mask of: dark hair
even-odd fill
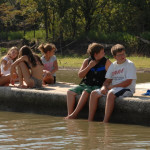
[[[94,56],[95,52],[97,54],[98,53],[103,49],[104,49],[103,45],[102,45],[98,43],[91,43],[93,44],[89,44],[87,51],[87,53],[92,57],[90,58],[95,59]]]
[[[47,43],[46,45],[41,44],[38,48],[42,53],[46,54],[48,50],[49,51],[52,51],[54,48],[56,51],[56,46],[55,45],[51,43]]]
[[[115,55],[119,52],[125,51],[125,47],[124,46],[120,44],[118,44],[114,45],[111,49],[111,52],[113,56],[117,56]]]
[[[25,45],[25,46],[22,47],[19,52],[19,57],[26,55],[31,63],[34,68],[37,64],[36,65],[36,60],[32,51],[29,47]]]
[[[43,64],[40,57],[36,54],[34,54],[35,59],[42,65],[43,65]]]

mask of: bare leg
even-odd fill
[[[75,119],[76,118],[78,114],[84,106],[86,103],[88,99],[89,95],[90,94],[85,91],[84,90],[81,96],[75,109],[73,113],[69,115],[66,119]]]
[[[19,66],[22,73],[22,77],[23,75],[24,80],[28,87],[33,87],[34,86],[34,82],[31,78],[31,74],[30,74],[29,70],[24,62],[21,62],[20,64],[19,62]]]
[[[93,121],[94,117],[95,114],[97,109],[98,103],[99,98],[103,96],[99,94],[95,91],[92,91],[91,96],[90,94],[89,107],[89,114],[88,121]]]
[[[75,102],[75,98],[77,94],[78,93],[76,93],[72,91],[67,91],[67,103],[68,113],[68,117],[74,110]]]
[[[8,86],[10,82],[10,75],[6,75],[8,76],[0,76],[0,86]]]
[[[114,104],[116,96],[112,93],[108,93],[106,100],[105,112],[105,116],[103,121],[104,123],[108,123],[110,117],[112,113],[114,108]]]
[[[43,84],[47,83],[48,84],[53,84],[54,82],[54,78],[51,74],[51,76],[45,76],[43,79]]]
[[[24,86],[23,85],[23,77],[22,72],[20,66],[18,66],[18,74],[19,82],[19,86],[18,87]]]

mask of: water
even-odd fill
[[[66,82],[72,83],[79,84],[81,80],[78,76],[77,74],[78,72],[77,68],[76,70],[59,70],[56,75],[57,75],[57,81]],[[135,83],[141,83],[150,82],[150,73],[148,72],[141,72],[143,73],[137,72],[137,82]]]
[[[25,113],[4,112],[0,112],[0,149],[5,150],[9,149],[10,150],[33,150],[37,149],[41,150],[60,149],[78,149],[82,150],[93,149],[118,150],[122,149],[139,150],[145,150],[150,149],[150,131],[149,127],[143,126],[130,125],[116,124],[107,124],[105,125],[101,123],[97,122],[90,122],[90,123],[86,120],[65,120],[61,117],[54,117],[46,115],[29,114]]]

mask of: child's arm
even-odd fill
[[[115,87],[125,87],[129,86],[132,82],[133,79],[128,79],[118,84],[114,85],[109,85],[108,88],[109,90]]]
[[[11,69],[16,67],[19,63],[24,61],[28,62],[28,57],[27,56],[23,56],[19,58],[11,65]]]
[[[1,63],[2,66],[4,71],[7,71],[8,69],[11,65],[11,61],[7,60],[9,61],[7,61],[3,59]]]
[[[51,72],[51,74],[54,74],[58,69],[58,64],[56,59],[54,62],[54,68]]]
[[[113,63],[108,59],[105,66],[106,70],[108,70],[109,66]]]
[[[85,59],[78,73],[78,75],[80,78],[84,78],[91,68],[95,66],[97,64],[95,60],[91,60],[89,64],[88,61],[88,59]]]
[[[103,85],[101,89],[101,93],[105,95],[106,95],[109,89],[109,87],[112,81],[112,79],[106,79],[103,84]]]

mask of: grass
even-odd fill
[[[80,68],[83,62],[84,58],[82,57],[67,57],[69,56],[65,57],[58,56],[57,58],[58,64],[58,66],[65,68],[65,67],[70,68]]]
[[[57,56],[58,64],[59,66],[65,68],[65,67],[72,68],[80,68],[83,62],[83,60],[86,58],[80,57],[76,57],[78,58],[72,57],[63,57]],[[127,57],[127,59],[129,59],[134,62],[134,63],[136,67],[136,68],[140,69],[141,68],[146,68],[144,69],[149,68],[150,68],[150,58],[146,57],[137,57],[133,56],[131,57]],[[110,59],[113,63],[115,60],[114,58],[110,58]]]
[[[135,66],[138,68],[150,68],[150,58],[146,57],[126,57],[129,59],[134,62]]]

